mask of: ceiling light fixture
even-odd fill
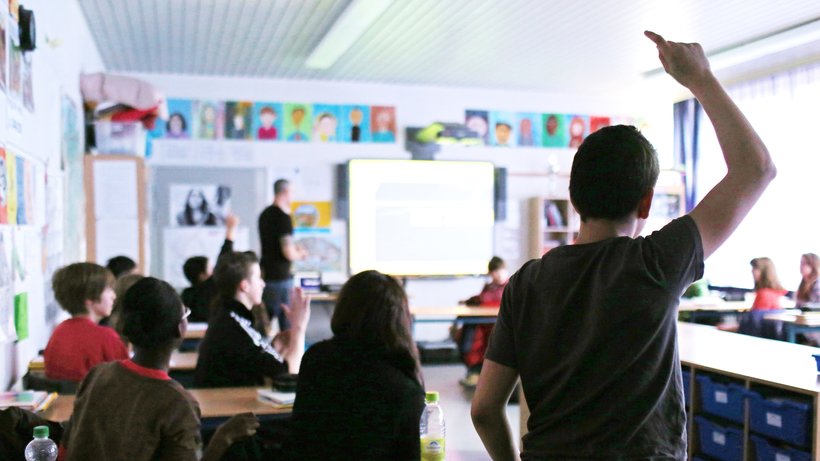
[[[716,50],[707,53],[712,70],[716,71],[726,69],[744,63],[770,56],[820,40],[820,18],[816,18],[797,25]],[[649,78],[664,74],[663,68],[656,68],[644,73],[644,78]]]
[[[326,69],[332,66],[376,20],[391,4],[393,0],[353,0],[335,22],[309,56],[306,61],[305,66],[312,69]]]

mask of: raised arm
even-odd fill
[[[665,70],[697,98],[713,125],[728,169],[726,176],[717,184],[689,214],[697,225],[703,242],[704,258],[708,257],[727,240],[758,200],[770,182],[776,175],[776,169],[766,147],[746,118],[730,98],[711,71],[708,61],[701,46],[696,43],[680,43],[667,41],[658,34],[646,31],[645,35],[657,45],[659,56]]]

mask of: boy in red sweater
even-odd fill
[[[82,380],[91,368],[101,363],[128,358],[128,351],[115,330],[97,324],[100,319],[110,315],[115,297],[113,286],[115,277],[106,268],[92,263],[75,263],[59,269],[54,275],[52,282],[55,298],[62,308],[72,315],[71,319],[66,320],[55,328],[44,352],[45,370],[46,376],[50,379],[78,382]]]

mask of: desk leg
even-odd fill
[[[795,326],[785,322],[784,327],[786,331],[787,341],[791,343],[796,343],[796,332],[794,327]]]

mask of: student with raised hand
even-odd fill
[[[265,286],[257,257],[251,252],[235,252],[222,256],[215,267],[213,277],[219,292],[218,311],[214,313],[201,344],[194,378],[196,387],[260,386],[264,384],[264,378],[290,373],[298,373],[305,343],[305,332],[310,312],[310,299],[299,287],[295,288],[291,294],[290,306],[282,306],[291,324],[290,329],[280,333],[271,344],[253,326],[253,318],[251,311],[254,306],[262,303],[262,294]]]
[[[127,459],[131,461],[192,460],[218,461],[233,443],[253,435],[259,423],[250,412],[235,416],[219,427],[203,453],[200,436],[200,408],[194,397],[168,375],[170,358],[181,342],[187,328],[187,316],[190,312],[170,285],[160,280],[149,277],[136,282],[125,294],[122,305],[122,330],[134,347],[134,358],[96,366],[80,385],[73,412],[61,441],[62,460],[71,461]]]
[[[404,290],[394,278],[375,271],[365,271],[351,277],[341,290],[331,322],[333,338],[313,345],[305,354],[298,382],[292,420],[293,435],[284,447],[289,459],[303,461],[326,461],[355,459],[405,461],[416,461],[420,458],[419,422],[424,406],[424,393],[417,350],[411,334],[411,319]]]
[[[639,237],[649,212],[659,171],[655,149],[634,127],[620,126],[606,127],[587,137],[576,153],[570,175],[570,197],[582,220],[577,244],[553,249],[540,259],[526,263],[508,282],[472,404],[472,419],[487,450],[495,461],[518,459],[504,409],[519,376],[531,413],[520,459],[687,459],[686,423],[679,358],[677,352],[676,307],[685,288],[703,275],[703,262],[733,233],[777,173],[765,146],[712,73],[701,45],[671,42],[652,32],[645,33],[657,46],[664,69],[697,97],[713,124],[729,171],[690,214],[677,219],[647,237]]]
[[[91,368],[101,363],[128,358],[127,348],[113,329],[98,325],[99,321],[111,314],[116,296],[114,290],[115,279],[109,270],[96,264],[84,262],[71,264],[56,271],[51,282],[55,297],[60,306],[72,316],[58,325],[52,333],[44,352],[45,372],[48,379],[78,382],[82,380]]]

